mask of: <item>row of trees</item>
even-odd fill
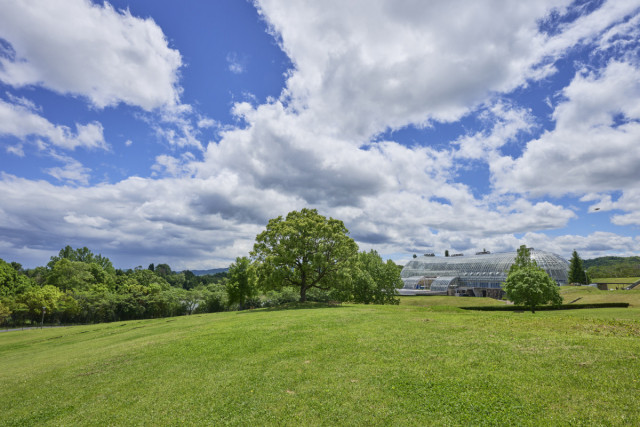
[[[190,314],[195,311],[219,311],[226,308],[226,293],[224,287],[224,275],[198,277],[189,272],[172,272],[169,267],[165,277],[142,267],[126,271],[114,269],[108,258],[93,254],[88,248],[74,249],[67,246],[44,267],[24,270],[19,263],[8,263],[0,259],[0,324],[4,322],[16,325],[44,321],[48,323],[88,323]]]
[[[159,317],[276,305],[293,301],[351,301],[359,303],[397,304],[396,288],[402,287],[399,267],[391,261],[384,262],[375,251],[358,253],[358,248],[341,221],[319,215],[315,210],[304,209],[269,221],[265,231],[258,235],[253,250],[248,257],[237,258],[226,273],[198,277],[189,271],[173,272],[167,264],[151,265],[144,270],[141,266],[127,271],[115,269],[108,258],[93,254],[87,247],[76,249],[66,246],[44,267],[24,270],[19,263],[0,261],[0,323],[21,324],[44,321],[48,323],[88,323]]]
[[[640,277],[640,257],[636,256],[626,257],[607,256],[586,260],[584,262],[584,266],[591,277],[598,278],[627,277]]]

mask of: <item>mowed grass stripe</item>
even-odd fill
[[[454,307],[384,306],[347,305],[342,307],[275,311],[260,310],[0,334],[0,425],[156,425],[199,424],[358,425],[542,424],[639,424],[640,418],[638,407],[640,338],[637,309],[580,310],[580,317],[573,312],[506,313],[464,312]]]

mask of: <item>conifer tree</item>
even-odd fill
[[[569,283],[574,283],[587,284],[587,279],[585,270],[583,264],[582,260],[575,249],[572,254],[568,275],[568,279]]]

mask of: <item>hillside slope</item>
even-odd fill
[[[503,424],[516,425],[565,424],[640,424],[640,410],[635,399],[640,391],[640,329],[638,309],[579,310],[575,312],[507,313],[466,312],[451,306],[349,306],[219,313],[175,318],[4,333],[0,337],[0,425],[164,425],[191,424],[348,425]]]
[[[625,257],[607,256],[587,260],[583,260],[583,265],[591,278],[620,277],[636,277],[640,276],[640,256]]]

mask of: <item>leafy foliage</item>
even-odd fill
[[[180,273],[172,272],[166,264],[159,264],[163,277],[153,271],[139,268],[127,271],[115,270],[108,258],[94,255],[88,248],[74,249],[67,245],[57,256],[51,258],[47,268],[43,267],[27,270],[22,269],[17,263],[10,264],[0,259],[0,323],[16,325],[40,323],[42,316],[42,307],[46,307],[44,321],[48,323],[89,323],[180,315],[202,312],[223,311],[227,304],[226,294],[222,284],[225,274],[197,276],[188,271]]]
[[[257,296],[255,267],[252,264],[250,259],[246,257],[237,257],[235,263],[232,263],[228,271],[228,280],[226,284],[226,289],[228,297],[228,303],[232,305],[238,304],[242,310],[248,303]]]
[[[327,291],[331,290],[344,296],[343,289],[349,285],[350,277],[358,249],[355,241],[348,236],[348,231],[342,221],[322,216],[314,208],[290,212],[285,219],[280,216],[269,221],[265,230],[258,235],[251,255],[257,263],[257,273],[260,285],[267,289],[280,289],[285,286],[294,286],[300,289],[300,302],[306,301],[308,290],[315,288]]]
[[[519,269],[535,266],[537,265],[535,261],[531,259],[530,250],[526,245],[521,245],[517,252],[514,262],[510,268],[509,273],[513,272]]]
[[[376,251],[372,250],[369,252],[362,252],[358,254],[357,268],[355,269],[352,287],[352,298],[354,302],[367,304],[371,303],[378,304],[398,304],[399,302],[396,289],[402,287],[403,284],[400,276],[400,272],[396,265],[390,260],[385,263]]]
[[[534,312],[537,306],[549,303],[553,305],[561,305],[562,301],[557,284],[541,267],[537,266],[536,262],[530,258],[530,253],[524,244],[519,249],[514,263],[510,269],[508,276],[503,286],[506,293],[507,297],[517,305],[523,305]]]
[[[256,307],[267,307],[292,302],[296,291],[300,301],[332,302],[336,300],[380,304],[398,304],[395,289],[401,286],[399,267],[391,261],[384,263],[376,252],[358,254],[356,245],[341,221],[321,216],[314,210],[304,209],[270,221],[265,231],[257,236],[253,252],[254,262],[246,257],[238,258],[228,271],[208,270],[216,274],[195,275],[192,271],[173,272],[167,264],[150,264],[146,270],[141,265],[132,270],[115,270],[108,258],[95,254],[86,247],[75,249],[67,245],[44,267],[24,270],[20,264],[0,261],[0,323],[19,325],[39,323],[44,309],[46,323],[91,323],[150,318]]]
[[[0,300],[0,326],[7,319],[9,318],[12,312],[11,311],[8,306],[5,306]]]
[[[33,281],[18,271],[10,264],[1,259],[0,260],[0,297],[15,295],[23,292],[27,289],[34,285]]]
[[[47,265],[48,268],[52,269],[59,260],[66,259],[70,261],[75,261],[85,263],[95,263],[101,266],[105,270],[111,272],[115,272],[111,261],[107,258],[99,254],[95,255],[86,247],[75,249],[68,245],[66,247],[60,250],[58,256],[52,256],[49,263]]]

